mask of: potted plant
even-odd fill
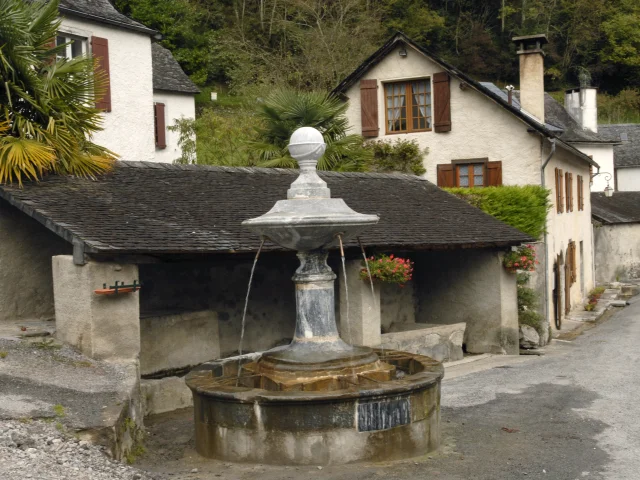
[[[527,244],[529,245],[523,245],[506,253],[503,259],[503,265],[505,269],[511,273],[514,273],[518,271],[535,271],[535,265],[539,264],[536,258],[535,250],[533,245]]]
[[[389,255],[381,254],[367,258],[371,279],[387,283],[394,283],[402,287],[412,279],[413,269],[414,262],[409,259],[394,256],[393,254]],[[359,273],[363,280],[369,280],[369,275],[365,264]]]

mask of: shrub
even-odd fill
[[[372,150],[372,157],[367,163],[365,168],[369,171],[384,173],[389,172],[398,172],[417,175],[423,175],[426,171],[423,164],[423,154],[427,154],[428,150],[421,151],[419,146],[416,140],[397,139],[394,143],[382,141],[383,140],[367,142],[366,147]]]
[[[411,260],[398,257],[383,255],[372,256],[368,260],[369,268],[372,278],[388,283],[396,283],[402,286],[412,279],[413,267],[413,263]],[[360,272],[360,275],[363,280],[368,280],[368,272],[364,264]]]
[[[476,188],[447,188],[446,190],[509,225],[518,229],[536,239],[540,238],[545,232],[547,213],[551,206],[549,199],[550,191],[540,186],[528,185],[526,186],[507,186]]]

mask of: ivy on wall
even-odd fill
[[[516,228],[538,240],[545,232],[547,213],[551,207],[551,203],[549,199],[550,191],[540,186],[529,185],[525,186],[505,186],[478,188],[446,188],[445,190],[511,226]]]

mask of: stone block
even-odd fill
[[[192,394],[185,382],[184,378],[174,376],[156,380],[141,380],[141,388],[144,416],[155,414],[163,413],[192,406],[193,402]]]
[[[382,341],[381,346],[385,348],[394,349],[425,355],[440,361],[455,361],[463,358],[462,345],[466,323],[459,323],[448,325],[414,324],[398,324],[391,327],[396,331],[381,335]]]

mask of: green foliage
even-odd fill
[[[366,166],[367,171],[380,172],[398,172],[417,175],[423,175],[426,171],[423,164],[423,155],[416,140],[398,139],[393,143],[380,140],[367,142],[366,146],[372,150],[372,156]],[[429,151],[425,149],[425,156]]]
[[[625,88],[616,95],[610,95],[602,93],[598,95],[598,119],[599,123],[640,123],[640,88]]]
[[[66,416],[66,414],[64,406],[60,404],[57,404],[53,406],[53,410],[54,412],[57,417],[62,418]]]
[[[8,352],[6,351],[0,351],[0,359],[3,359],[7,357],[8,356]]]
[[[532,289],[526,286],[531,275],[527,273],[518,273],[517,280],[517,292],[518,320],[520,325],[526,325],[530,326],[536,330],[541,337],[544,333],[544,317],[537,311],[539,307],[539,295]]]
[[[491,2],[438,0],[419,2],[408,0],[259,0],[222,0],[215,2],[199,0],[116,0],[116,4],[123,12],[161,32],[163,45],[170,48],[192,79],[203,86],[220,81],[237,93],[264,92],[275,87],[289,87],[306,90],[330,90],[379,47],[382,41],[397,30],[403,31],[420,44],[431,49],[464,71],[481,79],[518,84],[518,64],[511,38],[515,35],[545,33],[549,39],[545,63],[550,84],[560,88],[578,83],[578,67],[584,67],[593,75],[594,81],[610,94],[640,84],[640,2],[632,0],[504,0]]]
[[[238,166],[254,166],[257,158],[249,148],[249,144],[255,139],[254,132],[257,121],[253,114],[243,109],[238,109],[231,115],[219,113],[219,109],[213,107],[203,109],[197,119],[177,119],[173,126],[167,128],[172,131],[179,133],[178,143],[181,148],[181,156],[174,161],[177,163],[188,164],[195,163],[207,165]]]
[[[322,170],[361,171],[371,156],[371,152],[363,146],[363,138],[359,135],[347,135],[348,124],[346,113],[348,104],[333,96],[320,92],[303,92],[284,89],[275,91],[258,106],[258,117],[261,121],[257,129],[257,140],[250,143],[250,147],[259,159],[259,165],[269,167],[296,168],[297,164],[288,151],[287,146],[292,133],[297,129],[304,126],[314,127],[322,133],[327,146],[324,155],[319,159],[318,168]]]
[[[536,265],[539,263],[536,258],[536,253],[533,245],[523,245],[514,250],[513,249],[505,254],[503,260],[503,266],[508,270],[517,271],[515,270],[530,271],[535,271]]]
[[[100,112],[94,108],[95,101],[104,93],[105,79],[95,74],[93,58],[83,56],[70,60],[56,60],[56,55],[63,47],[52,47],[50,39],[55,38],[60,22],[58,18],[58,0],[47,2],[26,2],[22,0],[0,0],[0,111],[0,183],[16,181],[20,184],[23,178],[36,179],[49,172],[67,173],[85,176],[92,176],[108,169],[115,156],[112,152],[91,142],[91,135],[102,128]]]
[[[551,206],[549,198],[550,191],[539,186],[528,185],[526,186],[508,186],[477,188],[447,188],[446,190],[500,220],[518,229],[536,239],[540,238],[545,231],[547,214]]]
[[[603,294],[605,292],[606,288],[601,286],[600,287],[596,287],[592,289],[589,293],[589,296],[599,296]]]

